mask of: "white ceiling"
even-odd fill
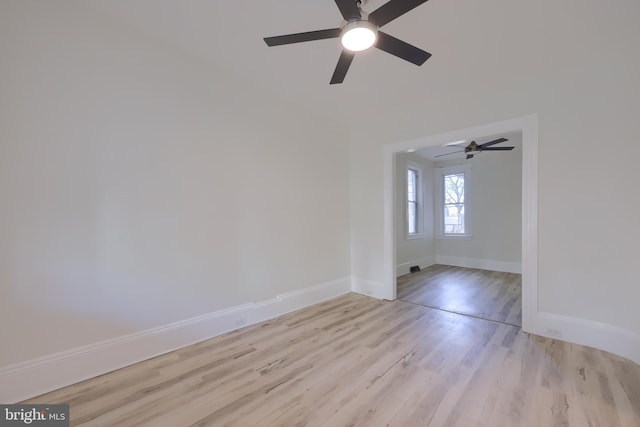
[[[449,37],[456,31],[455,27],[442,24],[452,15],[461,13],[446,7],[446,1],[431,0],[383,27],[385,32],[434,54],[421,68],[376,49],[357,54],[343,85],[328,85],[341,50],[338,39],[326,40],[268,48],[262,37],[336,27],[341,24],[342,18],[333,0],[280,0],[245,2],[230,0],[87,0],[83,3],[159,39],[203,58],[225,73],[241,77],[273,93],[338,120],[380,113],[379,117],[402,118],[404,108],[413,103],[406,100],[442,83],[434,79],[433,70],[444,67],[450,54],[446,45]],[[365,11],[371,12],[387,1],[371,0],[365,4]],[[211,78],[221,78],[214,73]]]
[[[404,141],[468,126],[477,125],[536,111],[535,96],[551,79],[563,78],[568,52],[575,57],[594,58],[591,48],[579,52],[571,47],[574,39],[566,37],[567,16],[573,13],[573,3],[547,1],[541,2],[502,0],[430,0],[383,27],[383,31],[434,54],[420,68],[376,48],[357,54],[342,85],[328,85],[341,50],[338,38],[276,47],[265,46],[264,37],[340,26],[342,19],[334,0],[264,0],[249,2],[230,0],[77,0],[79,5],[87,6],[206,61],[212,65],[211,82],[229,79],[246,83],[247,90],[275,101],[284,100],[292,107],[320,120],[332,119],[347,126],[354,140],[375,138],[387,142]],[[369,12],[384,4],[386,0],[372,0],[363,7]]]

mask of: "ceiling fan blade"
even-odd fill
[[[378,38],[376,42],[375,47],[386,52],[419,66],[432,56],[431,54],[407,43],[378,30]]]
[[[510,146],[512,147],[495,147],[485,148],[481,148],[481,151],[509,151],[514,149],[516,147]]]
[[[445,146],[458,146],[460,145],[465,144],[469,141],[463,140],[460,141],[450,142],[444,145]]]
[[[340,37],[341,28],[332,28],[334,29],[329,29],[284,35],[264,38],[265,43],[269,46],[276,46],[310,41]]]
[[[344,19],[347,21],[354,19],[360,19],[361,15],[360,11],[355,0],[335,0],[336,4],[338,7]]]
[[[436,158],[451,155],[459,153],[463,153],[465,151],[463,150],[459,151],[456,151],[448,153],[437,155],[433,157]]]
[[[381,27],[418,6],[426,2],[428,0],[391,0],[368,15],[368,20],[379,27]]]
[[[332,77],[330,83],[331,84],[339,84],[343,82],[347,72],[352,62],[355,55],[354,53],[346,50],[343,50],[340,56]]]
[[[508,141],[508,139],[504,138],[500,138],[498,139],[478,145],[481,147],[487,147],[500,143]]]
[[[466,159],[471,159],[475,156],[473,154],[467,154]]]

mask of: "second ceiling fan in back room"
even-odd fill
[[[339,84],[343,82],[356,53],[372,47],[379,49],[419,66],[432,56],[431,54],[394,37],[379,30],[383,26],[427,1],[428,0],[392,0],[368,14],[361,10],[361,0],[334,0],[344,19],[341,27],[263,38],[268,46],[275,46],[333,38],[341,38],[343,49],[329,84]]]
[[[500,147],[492,147],[495,145],[503,142],[507,142],[509,140],[505,138],[501,138],[481,144],[477,144],[476,141],[472,141],[462,150],[456,151],[435,156],[436,157],[441,157],[455,154],[460,153],[466,153],[466,159],[470,159],[474,157],[474,155],[484,151],[509,151],[514,149],[514,146]],[[460,142],[452,143],[446,145],[454,146],[467,141],[462,141]]]

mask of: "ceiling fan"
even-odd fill
[[[481,144],[477,144],[474,140],[470,143],[462,150],[457,151],[443,154],[435,156],[433,157],[441,157],[459,153],[466,153],[466,159],[470,159],[474,157],[474,155],[484,151],[509,151],[514,149],[514,146],[504,147],[494,147],[492,146],[509,140],[505,138],[500,138],[498,139]],[[457,145],[455,144],[448,144],[451,145]]]
[[[374,11],[368,14],[361,9],[361,0],[334,0],[344,19],[341,27],[263,38],[269,47],[332,38],[341,38],[343,49],[329,84],[338,84],[342,83],[357,51],[363,51],[371,47],[375,47],[386,52],[419,66],[432,56],[431,54],[394,37],[378,30],[383,26],[427,1],[428,0],[391,0]]]

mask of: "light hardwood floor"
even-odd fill
[[[517,274],[449,266],[441,265],[433,265],[419,272],[401,276],[397,280],[397,295],[400,300],[435,308],[521,326],[522,322],[521,275]]]
[[[464,427],[567,426],[640,427],[640,366],[602,351],[525,334],[518,327],[455,314],[400,301],[381,301],[355,294],[348,295],[176,351],[31,400],[44,403],[69,402],[72,426],[332,426],[459,426]]]

